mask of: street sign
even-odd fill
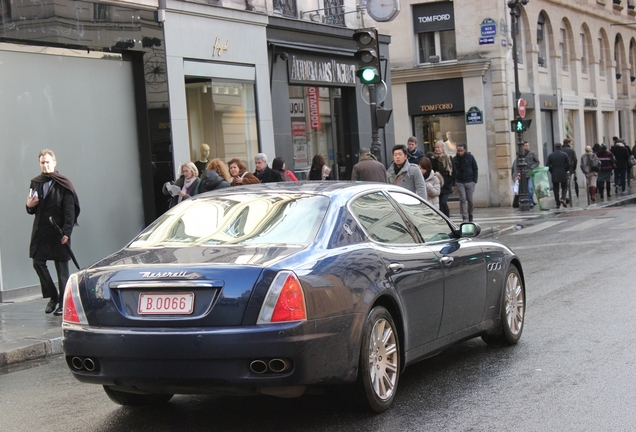
[[[524,99],[520,98],[517,102],[517,110],[519,115],[522,119],[525,118],[526,112],[526,107],[527,103]]]

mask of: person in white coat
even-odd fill
[[[439,209],[439,196],[441,192],[441,189],[444,183],[443,177],[432,169],[432,164],[430,158],[424,157],[419,160],[419,167],[425,180],[426,184],[428,201],[432,203],[435,207]]]

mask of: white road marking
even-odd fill
[[[636,228],[636,219],[633,220],[622,224],[621,224],[614,226],[608,228],[610,229],[625,229]]]
[[[562,221],[552,221],[544,222],[540,224],[527,228],[525,228],[510,234],[511,235],[519,235],[532,234],[553,227],[562,223],[567,222],[564,220]]]
[[[560,231],[561,232],[568,232],[583,231],[605,223],[615,219],[613,218],[602,218],[600,219],[591,219],[581,223],[571,226]]]

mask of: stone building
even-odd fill
[[[391,72],[396,142],[405,142],[410,135],[417,136],[422,149],[427,151],[439,138],[451,145],[464,141],[476,157],[480,168],[479,182],[476,191],[476,204],[482,206],[509,206],[512,200],[510,170],[516,151],[515,135],[511,131],[510,121],[515,118],[515,89],[511,31],[516,31],[519,85],[522,98],[528,102],[526,118],[532,121],[524,137],[543,162],[552,151],[554,143],[570,137],[579,158],[586,145],[610,142],[613,136],[622,137],[631,148],[635,140],[636,76],[636,29],[634,0],[529,0],[526,5],[519,5],[519,28],[511,28],[511,11],[505,0],[402,1],[400,14],[392,22],[376,23],[381,32],[391,36]]]

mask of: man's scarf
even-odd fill
[[[30,181],[40,183],[46,183],[53,180],[61,186],[69,190],[73,194],[75,209],[75,216],[74,225],[78,225],[77,222],[80,211],[80,209],[78,197],[71,181],[65,176],[56,171],[51,173],[42,173]]]

